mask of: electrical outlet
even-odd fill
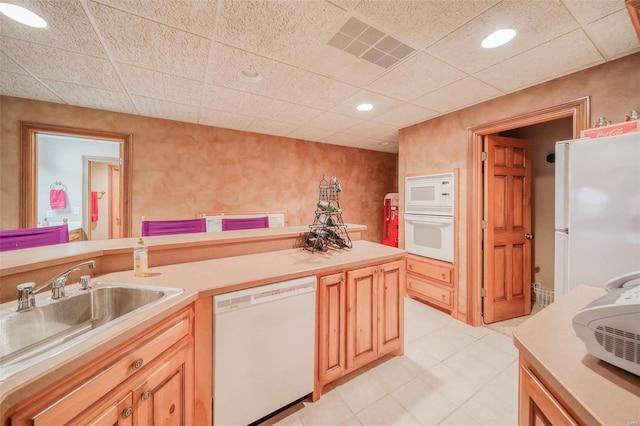
[[[73,210],[73,214],[80,214],[80,210],[79,207],[74,207]]]
[[[54,216],[54,212],[51,210],[50,210],[46,212],[46,217],[49,218],[53,217]]]

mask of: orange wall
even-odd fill
[[[192,218],[199,211],[246,210],[255,211],[286,210],[288,225],[312,224],[318,194],[318,184],[323,175],[328,179],[335,172],[342,185],[340,200],[344,222],[365,224],[368,228],[362,238],[381,243],[383,196],[397,189],[397,155],[213,127],[2,96],[0,100],[0,229],[15,228],[19,223],[19,120],[133,134],[132,174],[133,184],[132,192],[133,234],[140,235],[140,216],[150,219]]]
[[[591,99],[591,123],[601,115],[615,122],[623,121],[624,115],[635,109],[640,109],[640,52],[626,57],[532,87],[411,126],[400,131],[398,164],[400,183],[399,187],[401,207],[404,199],[404,174],[451,168],[460,168],[459,219],[459,310],[466,313],[466,240],[467,224],[466,219],[467,199],[467,129],[473,127],[549,107],[587,96]]]

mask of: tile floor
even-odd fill
[[[468,426],[475,425],[506,426],[517,425],[517,351],[509,337],[484,327],[472,327],[460,322],[441,312],[411,299],[405,299],[405,354],[401,357],[387,357],[367,369],[340,380],[315,403],[305,401],[266,421],[263,425],[293,426],[384,425],[445,425]]]

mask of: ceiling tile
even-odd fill
[[[348,16],[345,11],[326,1],[280,1],[264,0],[244,1],[224,0],[222,6],[221,15],[216,38],[222,42],[292,64],[298,64],[320,44],[326,44]]]
[[[8,72],[20,74],[29,74],[14,61],[6,55],[0,51],[0,71],[4,72]]]
[[[116,8],[136,14],[146,18],[190,32],[204,36],[209,37],[214,35],[218,2],[215,0],[199,0],[195,1],[175,0],[149,1],[151,0],[97,0],[97,2],[112,6]]]
[[[272,110],[272,99],[262,96],[214,85],[205,84],[201,107],[216,110],[256,117],[269,117]]]
[[[322,111],[320,110],[300,105],[274,99],[272,99],[270,105],[270,117],[277,121],[302,125],[308,122],[322,113]]]
[[[357,87],[343,83],[334,79],[301,69],[299,69],[290,81],[283,97],[290,101],[317,108],[328,109],[336,105],[355,93],[359,90]]]
[[[358,142],[363,139],[362,137],[345,133],[334,133],[334,134],[326,137],[321,140],[323,142],[339,145],[347,146]]]
[[[424,121],[425,121],[440,114],[436,111],[419,106],[407,103],[387,112],[375,117],[374,121],[396,126],[400,128],[406,127],[410,125]]]
[[[199,123],[206,125],[232,129],[241,130],[246,130],[254,119],[253,117],[209,109],[201,108],[200,110]]]
[[[198,123],[199,110],[198,107],[174,103],[140,96],[136,95],[132,95],[131,97],[138,111],[144,116],[155,117],[167,119],[194,123]]]
[[[393,126],[371,121],[367,121],[361,124],[348,128],[343,132],[346,133],[357,135],[364,137],[378,139],[382,141],[398,141],[398,130]]]
[[[53,80],[84,85],[114,91],[122,91],[122,86],[116,73],[111,64],[108,60],[41,45],[8,38],[1,39],[1,48],[9,57],[35,76]]]
[[[206,81],[215,85],[227,87],[272,97],[282,94],[290,84],[297,69],[289,65],[220,43],[215,43],[208,65]],[[250,82],[241,78],[237,73],[246,69],[261,73],[262,79],[258,82]]]
[[[577,21],[581,24],[589,23],[601,19],[608,15],[621,10],[626,10],[624,2],[617,0],[561,0]]]
[[[20,74],[3,71],[0,81],[0,94],[8,96],[40,100],[48,102],[63,103],[63,101],[34,78],[26,74]]]
[[[414,100],[414,103],[418,104],[430,109],[441,113],[445,113],[484,101],[504,94],[504,93],[485,83],[472,77],[467,77],[435,91]]]
[[[103,5],[91,2],[89,5],[97,27],[103,37],[114,60],[183,77],[200,80],[204,78],[210,46],[210,40],[166,25],[161,24]]]
[[[573,17],[559,0],[546,0],[543,8],[538,1],[526,1],[505,0],[481,15],[463,27],[455,31],[429,48],[427,52],[464,71],[474,73],[532,48],[579,27]],[[517,30],[517,36],[508,44],[492,49],[485,49],[480,46],[483,39],[495,30],[509,28]]]
[[[592,66],[604,62],[602,57],[581,29],[572,32],[480,72],[476,74],[477,78],[505,92],[515,91],[535,84]],[[528,69],[527,73],[520,72],[524,69]]]
[[[402,102],[377,93],[366,90],[360,90],[330,110],[333,112],[344,114],[363,119],[369,119],[400,106]],[[355,108],[362,103],[370,103],[375,107],[369,111],[359,111]]]
[[[133,66],[118,62],[117,66],[123,82],[129,93],[167,101],[191,105],[199,106],[202,94],[202,89],[203,83],[193,80]]]
[[[54,47],[103,58],[108,58],[80,2],[75,0],[62,2],[58,1],[29,0],[15,1],[10,1],[10,3],[21,5],[36,13],[48,22],[48,27],[44,29],[34,29],[7,18],[0,14],[0,35],[14,38],[42,45]]]
[[[367,88],[395,98],[406,100],[411,100],[436,89],[466,76],[466,74],[439,60],[425,53],[419,53],[406,60],[368,86]]]
[[[287,123],[283,123],[275,121],[259,118],[257,118],[251,123],[247,129],[247,131],[272,135],[281,136],[285,136],[295,130],[297,126]]]
[[[286,136],[293,138],[312,141],[316,141],[325,138],[336,132],[332,130],[324,129],[320,129],[312,127],[305,126],[301,126]]]
[[[348,128],[363,122],[365,120],[356,118],[347,115],[330,112],[327,111],[321,114],[313,120],[313,122],[308,124],[318,128],[336,131],[341,131]]]
[[[385,141],[372,138],[367,138],[360,141],[356,144],[350,146],[359,148],[364,149],[392,153],[398,153],[398,142],[393,142]]]
[[[625,8],[617,12],[584,26],[587,34],[605,58],[610,59],[614,58],[622,54],[627,54],[640,50],[640,42],[637,35],[632,26],[628,25],[629,19],[629,14]],[[612,32],[612,28],[617,29]]]
[[[385,25],[385,29],[415,43],[424,48],[430,45],[445,36],[500,1],[498,0],[453,1],[449,0],[408,0],[400,1],[378,0],[362,0],[356,8],[356,12]]]
[[[116,92],[74,84],[50,80],[43,80],[56,94],[68,104],[88,107],[97,109],[134,114],[138,113],[132,103],[128,95],[123,92]]]

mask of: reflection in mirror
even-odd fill
[[[130,208],[129,157],[131,136],[128,135],[22,122],[22,179],[24,199],[21,212],[21,227],[35,227],[68,224],[71,241],[90,240],[125,237],[130,235]]]

